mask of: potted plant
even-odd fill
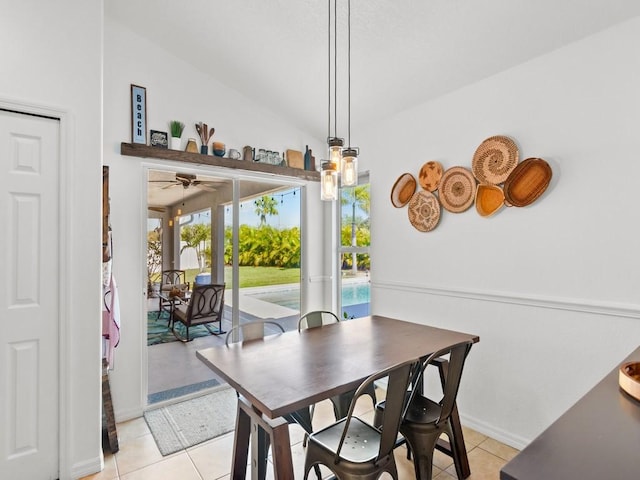
[[[185,125],[181,122],[176,120],[170,121],[171,141],[171,149],[177,150],[181,150],[181,136],[183,132]]]

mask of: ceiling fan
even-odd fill
[[[215,191],[214,182],[203,180],[198,180],[196,175],[184,173],[176,173],[174,180],[170,179],[166,180],[149,180],[150,183],[163,183],[168,184],[160,188],[164,189],[170,188],[181,185],[185,190],[192,186],[209,191]]]

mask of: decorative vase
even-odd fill
[[[181,137],[171,137],[170,144],[170,148],[173,150],[181,150]]]
[[[194,138],[189,138],[186,147],[185,151],[187,152],[194,153],[198,153],[198,149],[196,141]]]
[[[204,155],[208,155],[208,145],[201,145],[200,149],[200,153]]]

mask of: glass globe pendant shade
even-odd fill
[[[337,166],[332,162],[325,162],[322,164],[321,177],[321,200],[326,201],[336,201],[338,196]]]
[[[343,186],[352,186],[357,184],[358,176],[358,150],[355,148],[345,148],[342,153],[343,156],[341,168],[341,182]]]
[[[336,170],[340,171],[342,158],[342,150],[344,143],[343,139],[335,137],[328,138],[329,153],[329,157],[328,161],[335,164]]]

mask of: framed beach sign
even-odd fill
[[[132,143],[137,144],[147,144],[146,107],[146,88],[131,84],[131,115],[132,137]]]

